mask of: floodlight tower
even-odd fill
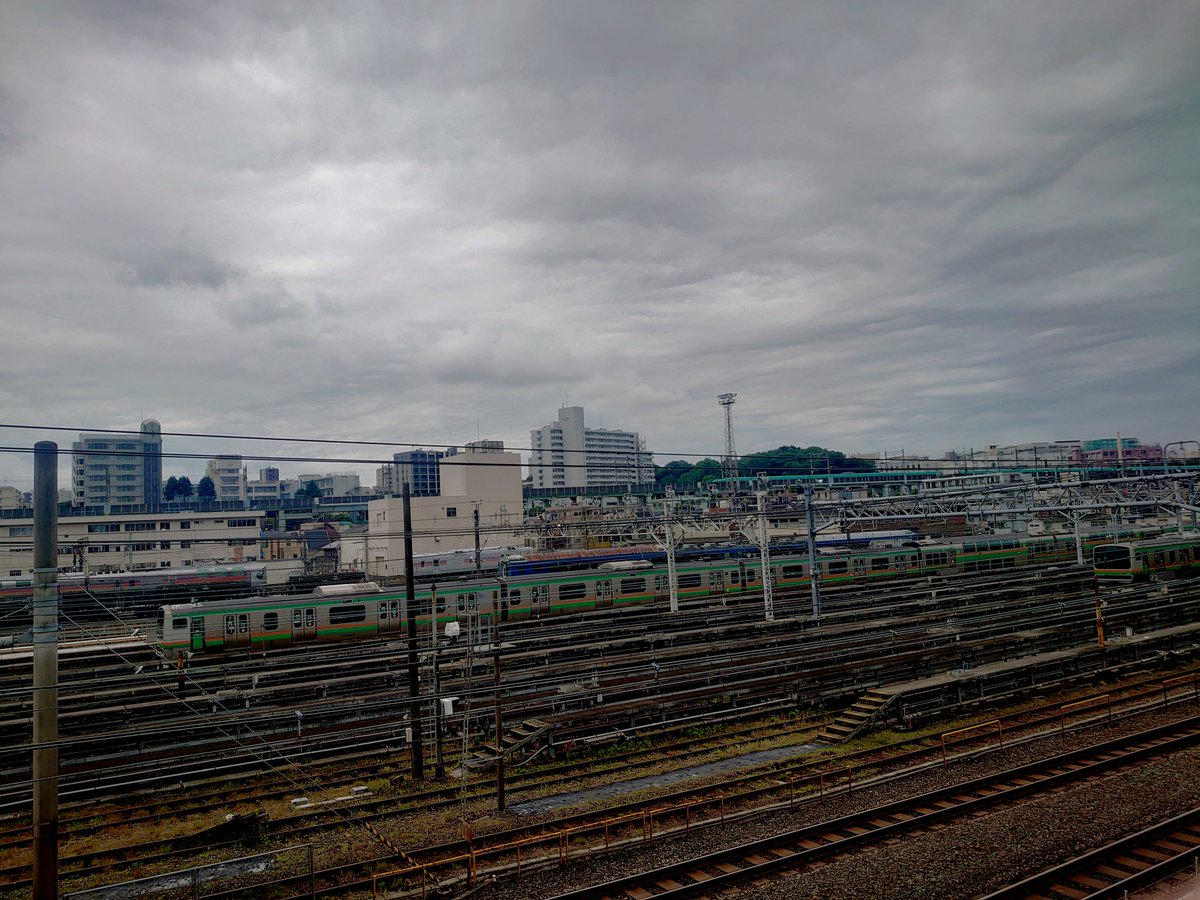
[[[723,476],[727,479],[736,479],[738,475],[738,466],[734,440],[732,417],[732,408],[736,400],[736,393],[724,393],[718,396],[719,404],[724,408],[725,416],[725,454],[722,464]],[[729,484],[729,490],[733,492],[735,482],[731,480]]]

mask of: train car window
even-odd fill
[[[302,611],[299,609],[294,609],[292,620],[293,628],[300,628],[302,625]]]
[[[394,620],[399,618],[399,601],[390,601],[389,604],[391,616]]]
[[[180,630],[187,627],[187,618],[173,618],[171,626],[173,630]]]
[[[315,614],[313,608],[309,608],[304,610],[305,616],[305,628],[313,628],[315,624]]]
[[[781,573],[781,577],[786,578],[798,578],[803,577],[804,574],[803,565],[787,565],[782,567]]]
[[[511,590],[508,597],[510,603],[513,605],[519,605],[522,601],[521,590]]]
[[[879,571],[886,570],[889,566],[889,559],[885,557],[877,557],[872,560],[871,567],[873,571]]]
[[[237,616],[238,622],[238,633],[243,634],[247,633],[249,628],[249,616],[246,614],[240,614]]]
[[[457,595],[456,604],[457,612],[461,613],[466,610],[465,595]],[[439,604],[440,611],[444,611],[444,604]]]
[[[828,563],[828,570],[829,574],[845,574],[848,570],[848,562],[845,560],[835,560]]]
[[[559,585],[559,600],[567,600],[582,599],[586,597],[587,593],[586,583],[571,583]]]
[[[388,604],[385,602],[380,602],[378,609],[378,616],[381,621],[388,619]]]
[[[226,635],[233,635],[235,632],[235,623],[234,616],[224,616],[224,630]]]
[[[643,578],[629,578],[620,580],[619,585],[620,594],[630,594],[639,593],[645,591],[647,581]]]
[[[702,583],[702,576],[698,573],[683,574],[678,576],[678,586],[681,588],[693,588],[700,587]]]
[[[335,606],[330,608],[329,613],[329,620],[332,625],[355,623],[365,621],[366,615],[366,607],[362,604],[351,604],[353,605]]]
[[[962,545],[963,552],[968,553],[972,553],[977,551],[978,547],[974,542],[967,542]]]
[[[279,616],[277,612],[268,612],[264,614],[263,621],[263,631],[274,631],[278,629],[279,625]]]

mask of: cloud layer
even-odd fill
[[[739,450],[814,443],[846,451],[918,450],[1127,433],[1157,442],[1199,437],[1200,8],[1191,2],[1079,2],[1049,4],[499,3],[463,4],[8,4],[0,13],[0,288],[6,341],[0,361],[0,406],[8,423],[121,428],[153,416],[167,429],[449,444],[491,435],[518,447],[566,401],[586,407],[589,425],[642,431],[661,462],[684,453],[721,453],[724,426],[716,394],[733,390]],[[28,457],[2,456],[0,482],[28,482]],[[180,441],[174,450],[265,452],[266,447]],[[7,432],[4,444],[29,443],[30,434]]]

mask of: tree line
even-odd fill
[[[773,476],[837,474],[851,472],[870,472],[876,469],[871,461],[846,456],[842,453],[815,446],[804,448],[786,445],[771,450],[742,456],[738,460],[738,477],[755,477],[761,474]],[[662,466],[655,466],[656,486],[663,487],[669,485],[689,487],[714,481],[723,477],[721,461],[706,458],[694,463],[680,460],[671,461]]]
[[[195,487],[187,476],[177,477],[173,475],[167,479],[163,489],[163,500],[169,501],[186,499],[194,495],[202,499],[214,499],[216,495],[215,484],[210,476],[203,476]],[[310,480],[294,496],[310,500],[321,497],[322,492],[316,482]]]

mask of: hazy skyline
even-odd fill
[[[720,456],[725,435],[717,394],[732,390],[739,453],[811,443],[842,451],[923,453],[1031,441],[1128,435],[1153,443],[1197,438],[1200,380],[1200,4],[1084,0],[1058,3],[354,3],[10,3],[0,7],[0,289],[6,337],[0,363],[2,422],[92,430],[159,420],[166,431],[313,437],[450,446],[489,437],[518,448],[565,403],[584,406],[588,425],[641,432],[660,464],[686,453]],[[377,458],[390,450],[165,438],[166,452]],[[0,483],[29,484],[29,454],[0,453]],[[4,430],[0,446],[27,446],[47,438],[68,449],[75,434]],[[287,473],[358,469],[335,461],[278,465]],[[203,472],[203,461],[166,460],[163,474]]]

